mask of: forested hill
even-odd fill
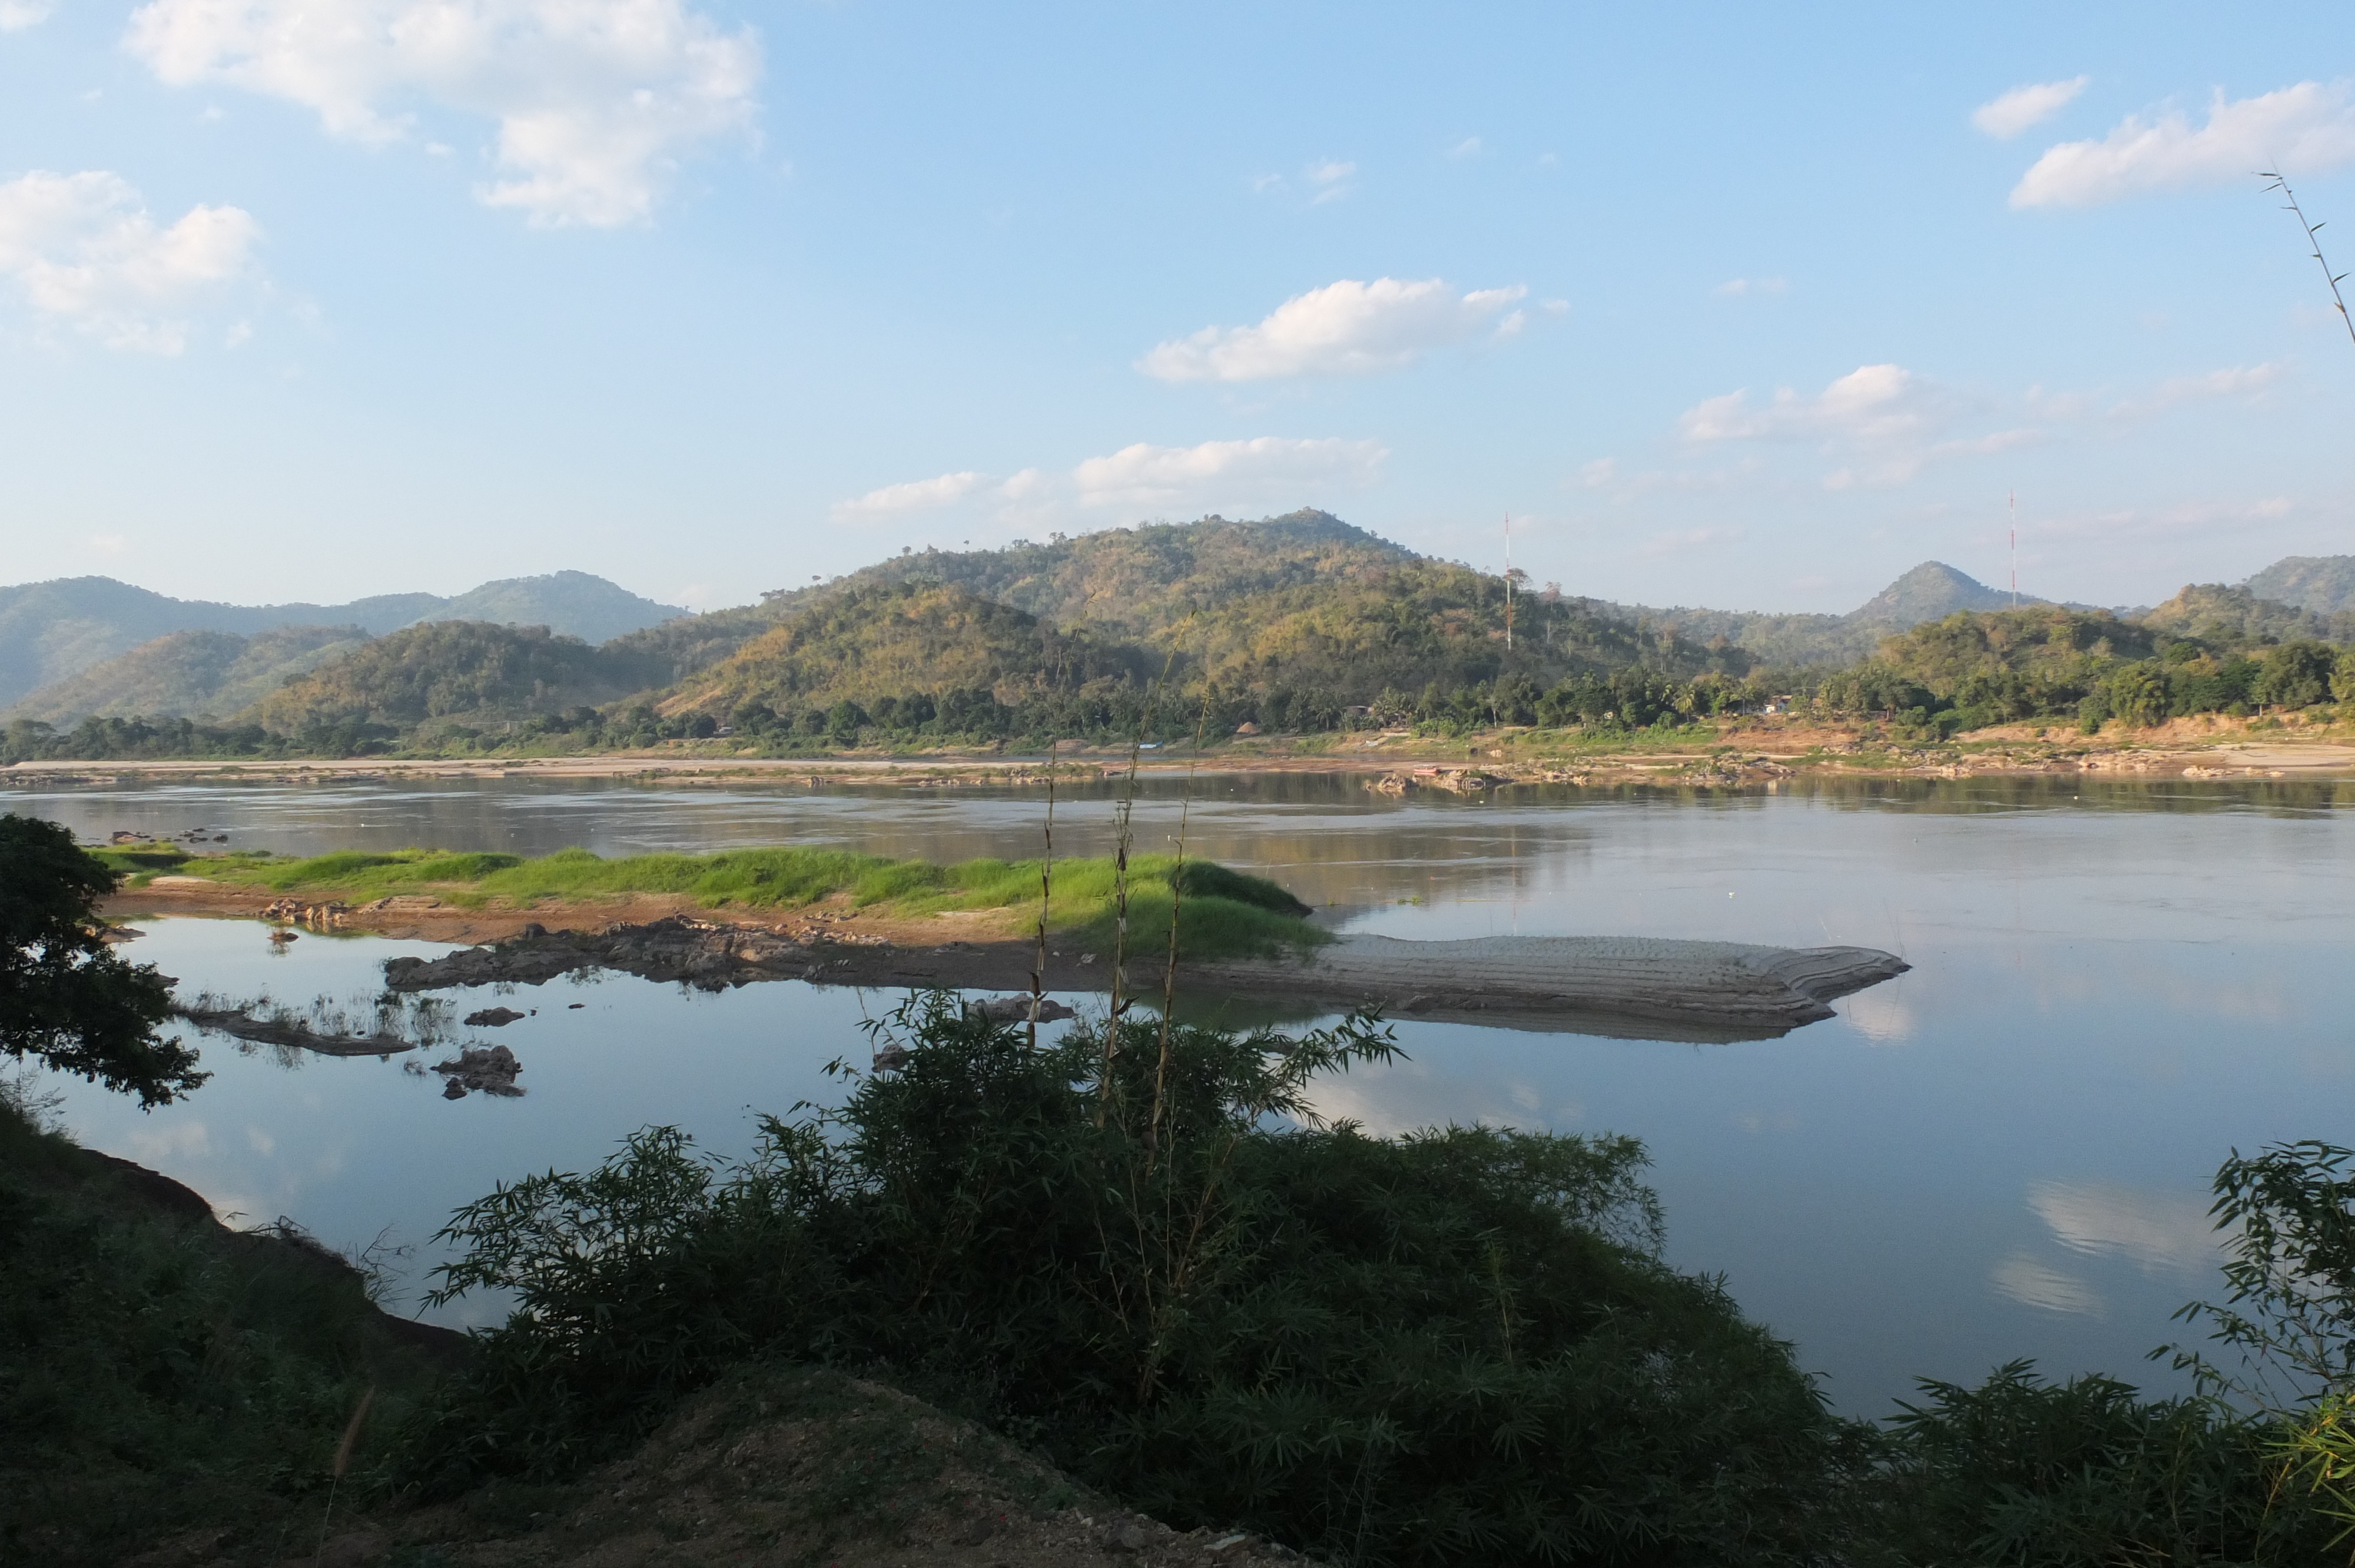
[[[1147,524],[984,551],[906,553],[854,573],[836,584],[773,596],[780,610],[846,588],[909,582],[949,584],[1062,627],[1088,624],[1129,638],[1146,639],[1206,606],[1314,586],[1368,581],[1388,567],[1421,562],[1425,558],[1319,511],[1306,510],[1252,523],[1209,516],[1193,523]]]
[[[756,703],[778,713],[828,707],[842,699],[870,705],[880,698],[978,692],[1012,707],[1035,692],[1069,692],[1139,685],[1148,674],[1146,655],[1133,644],[1104,640],[1083,628],[1068,632],[1019,609],[979,598],[961,587],[919,582],[887,584],[866,582],[808,601],[784,614],[778,624],[665,694],[664,713],[702,712],[721,719]]]
[[[2355,556],[2288,556],[2275,562],[2240,585],[2254,596],[2324,615],[2355,612]]]
[[[0,711],[40,693],[23,711],[46,714],[60,705],[42,690],[173,632],[208,631],[245,636],[291,627],[354,627],[378,636],[428,620],[464,620],[544,626],[595,643],[687,613],[678,608],[656,603],[585,572],[565,571],[485,583],[453,598],[429,593],[389,593],[336,605],[297,603],[244,605],[183,599],[100,576],[0,587]]]
[[[654,672],[638,660],[538,628],[464,621],[432,621],[362,644],[330,664],[287,683],[242,715],[278,735],[293,736],[322,730],[409,732],[422,725],[475,729],[613,703],[653,683]]]
[[[33,693],[4,716],[69,725],[87,715],[150,717],[192,715],[226,717],[251,706],[289,680],[306,673],[369,641],[368,632],[358,626],[318,627],[293,626],[244,635],[214,630],[171,632]]]

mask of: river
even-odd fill
[[[1638,1136],[1650,1150],[1674,1264],[1723,1276],[1744,1309],[1792,1340],[1841,1410],[1881,1414],[1922,1376],[1970,1380],[2012,1358],[2179,1387],[2146,1352],[2183,1331],[2169,1314],[2219,1286],[2206,1184],[2228,1152],[2295,1138],[2355,1140],[2355,787],[2333,781],[1793,780],[1767,792],[1516,788],[1485,799],[1376,796],[1345,775],[1205,775],[1193,784],[1188,851],[1276,877],[1337,926],[1402,937],[1625,934],[1889,948],[1914,968],[1784,1039],[1705,1046],[1400,1021],[1406,1062],[1330,1082],[1321,1107],[1384,1132],[1455,1120]],[[528,1171],[582,1168],[642,1124],[677,1123],[722,1153],[748,1146],[754,1114],[836,1097],[828,1062],[866,1059],[860,1021],[887,1014],[899,997],[779,981],[714,995],[607,976],[523,989],[501,1001],[532,1014],[494,1034],[523,1061],[524,1097],[442,1099],[439,1079],[393,1060],[301,1057],[204,1039],[212,1081],[183,1105],[147,1113],[68,1081],[59,1114],[83,1141],[167,1171],[250,1223],[287,1215],[336,1246],[397,1246],[413,1307],[436,1228],[454,1205]],[[238,845],[290,853],[416,844],[537,853],[576,843],[605,854],[797,841],[937,859],[1035,854],[1044,810],[1039,789],[924,789],[480,779],[295,787],[151,784],[11,789],[7,803],[83,832],[218,831]],[[132,951],[194,989],[297,1001],[373,993],[382,959],[431,945],[310,935],[278,951],[250,921],[152,921]],[[1110,787],[1063,791],[1054,828],[1059,853],[1103,853],[1113,832]],[[1135,807],[1138,843],[1157,850],[1177,832],[1185,784],[1150,779]],[[463,1303],[434,1316],[464,1323],[492,1309]]]

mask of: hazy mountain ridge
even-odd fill
[[[28,719],[66,726],[84,716],[227,716],[254,705],[286,681],[307,673],[368,641],[369,634],[358,626],[282,627],[249,635],[197,630],[169,633],[41,689],[0,715],[0,721]]]
[[[2276,561],[2239,585],[2254,596],[2327,616],[2355,611],[2355,556],[2291,556]]]
[[[205,631],[249,635],[285,627],[356,627],[379,636],[427,620],[469,619],[548,625],[555,631],[602,641],[688,612],[642,598],[591,574],[567,571],[486,583],[454,598],[421,593],[378,595],[337,606],[299,603],[252,606],[181,599],[103,577],[68,578],[0,588],[0,710],[43,693],[26,707],[48,711],[57,705],[43,690],[173,632]]]
[[[1872,656],[1885,638],[1962,610],[1978,611],[2014,609],[2013,595],[1992,588],[1942,562],[1927,561],[1907,571],[1857,609],[1845,614],[1725,611],[1694,607],[1657,608],[1594,601],[1601,611],[1673,629],[1688,637],[1705,641],[1721,637],[1746,649],[1769,663],[1786,665],[1844,664]],[[2044,604],[2042,599],[2022,594],[2017,603],[2021,607]]]
[[[758,604],[678,617],[600,579],[575,571],[488,584],[455,599],[395,595],[361,602],[378,621],[406,613],[406,627],[367,643],[363,628],[174,632],[33,694],[5,716],[64,725],[84,715],[235,715],[284,735],[331,725],[487,725],[637,700],[672,715],[701,711],[722,722],[744,705],[806,709],[919,694],[988,691],[1011,706],[1025,694],[1135,688],[1167,671],[1180,688],[1361,705],[1510,677],[1540,684],[1640,667],[1673,678],[1747,675],[1756,665],[1839,667],[1923,657],[1888,640],[1966,614],[2010,613],[2013,598],[1938,561],[1922,563],[1847,615],[1758,613],[1624,604],[1523,588],[1516,597],[1509,654],[1502,579],[1408,550],[1319,511],[1261,520],[1149,524],[984,551],[906,553],[826,583],[766,594]],[[2073,621],[2065,646],[2191,637],[2222,648],[2305,639],[2355,641],[2355,613],[2318,615],[2240,588],[2197,584],[2138,617],[2020,597],[2019,607],[2105,619],[2106,632]],[[118,630],[140,615],[197,614],[250,620],[291,608],[187,604],[100,577],[0,590],[0,633],[32,627],[52,650]],[[2327,596],[2343,557],[2291,557],[2255,576]],[[528,635],[495,620],[535,614],[598,630],[624,626],[599,646],[571,635]],[[454,606],[473,606],[484,620],[446,620]]]

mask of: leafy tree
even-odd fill
[[[2330,696],[2337,651],[2319,641],[2301,641],[2283,644],[2269,652],[2263,661],[2252,694],[2256,701],[2268,705],[2296,710],[2324,702]]]
[[[171,1014],[169,982],[152,967],[127,964],[101,939],[94,912],[97,900],[113,888],[119,876],[77,847],[69,832],[57,824],[14,814],[0,816],[0,1050],[139,1097],[144,1109],[172,1101],[195,1089],[208,1075],[196,1070],[196,1053],[176,1039],[158,1040],[155,1031]]]

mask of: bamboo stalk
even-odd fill
[[[1032,1001],[1028,1022],[1028,1049],[1036,1052],[1038,1027],[1043,1001],[1043,981],[1048,963],[1049,908],[1051,892],[1052,826],[1055,800],[1055,768],[1060,738],[1050,739],[1050,763],[1047,772],[1047,795],[1044,836],[1045,850],[1041,864],[1041,902],[1038,925],[1038,946],[1036,964],[1031,973]]]
[[[1182,881],[1192,794],[1201,750],[1206,735],[1209,699],[1207,690],[1203,700],[1181,804],[1180,830],[1170,883],[1172,897],[1153,1107],[1146,1139],[1148,1168],[1157,1150],[1157,1138],[1164,1114],[1167,1079],[1170,1058],[1175,983],[1179,938],[1178,927],[1182,906]]]

